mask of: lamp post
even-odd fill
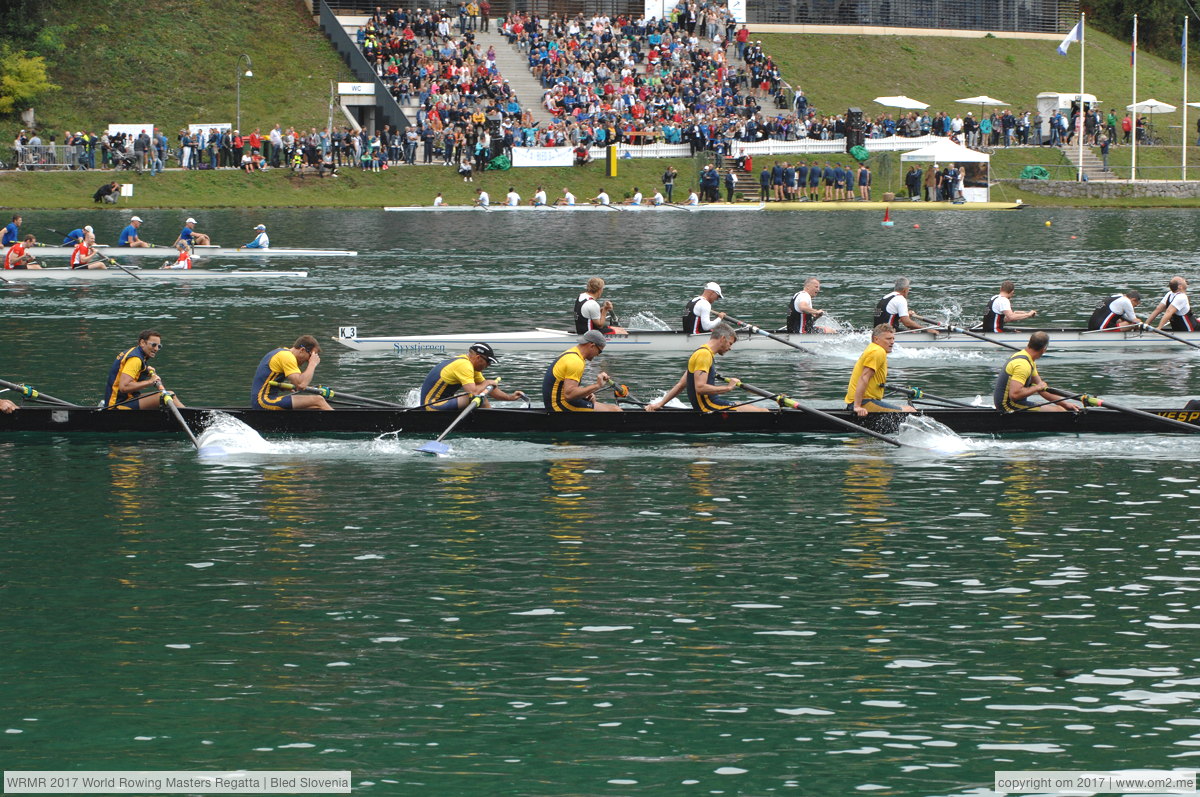
[[[248,77],[253,77],[251,60],[249,56],[243,53],[239,57],[237,63],[236,90],[236,121],[235,130],[240,132],[240,80],[243,76]],[[242,59],[246,59],[247,67],[243,75],[240,65]]]

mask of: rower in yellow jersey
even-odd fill
[[[484,378],[483,371],[499,359],[490,345],[482,341],[470,345],[467,353],[440,362],[427,374],[421,388],[421,404],[427,411],[458,411],[464,409],[473,397],[479,395],[488,385],[496,385],[498,380]],[[494,387],[488,397],[503,401],[514,401],[525,398],[525,393],[519,390],[509,393]],[[490,407],[486,397],[481,406]]]
[[[764,412],[766,408],[750,404],[736,404],[725,399],[723,395],[742,385],[739,379],[724,380],[716,373],[715,356],[722,356],[730,350],[736,341],[736,333],[730,325],[720,321],[711,330],[709,340],[693,352],[689,359],[687,369],[677,384],[661,398],[647,405],[646,411],[656,411],[685,390],[694,409],[703,412]]]
[[[608,343],[605,337],[599,330],[589,330],[578,338],[578,344],[564,352],[547,368],[543,382],[543,402],[547,409],[556,412],[622,412],[620,406],[594,401],[594,394],[605,387],[610,381],[607,372],[600,371],[594,383],[586,386],[582,384],[586,364],[597,356]]]
[[[1018,411],[1076,411],[1082,408],[1078,403],[1060,401],[1058,396],[1047,391],[1048,387],[1038,373],[1035,362],[1046,353],[1050,336],[1043,330],[1032,334],[1026,347],[1011,355],[995,384],[993,399],[996,409],[1006,413]],[[1027,400],[1036,394],[1052,403],[1035,404]]]
[[[105,389],[104,404],[106,408],[126,410],[137,409],[154,409],[159,407],[163,400],[163,383],[149,363],[156,357],[162,347],[161,334],[156,330],[148,329],[141,332],[136,345],[118,354],[111,367]],[[157,389],[154,394],[142,397],[140,392],[152,387]],[[174,400],[177,406],[185,406],[176,396]]]
[[[845,398],[847,409],[851,409],[861,418],[872,412],[915,412],[914,408],[907,404],[899,405],[883,400],[884,388],[887,377],[887,356],[895,344],[895,331],[891,324],[883,323],[873,327],[871,342],[857,360],[851,375]]]
[[[293,393],[309,386],[315,373],[315,369],[320,362],[320,345],[312,335],[301,335],[290,348],[280,347],[268,352],[259,363],[252,383],[251,407],[258,409],[281,410],[333,410],[321,395]],[[274,386],[273,382],[288,382],[294,390]]]

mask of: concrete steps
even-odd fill
[[[1104,169],[1102,161],[1089,146],[1084,146],[1082,150],[1082,162],[1083,172],[1089,181],[1116,179],[1115,173]],[[1079,157],[1080,152],[1079,146],[1065,146],[1062,151],[1065,156],[1077,169],[1081,164]]]
[[[535,121],[544,126],[553,123],[556,119],[541,105],[544,92],[539,82],[528,69],[528,56],[509,43],[506,37],[494,31],[475,31],[476,41],[485,53],[490,46],[495,50],[497,67],[502,77],[507,80],[523,110],[530,111]]]

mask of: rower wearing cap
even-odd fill
[[[685,308],[682,318],[683,330],[689,334],[699,334],[712,330],[719,320],[724,319],[726,314],[722,312],[712,315],[712,302],[723,297],[722,290],[718,283],[710,281],[705,285],[701,294],[689,301]]]
[[[871,341],[856,362],[850,378],[845,398],[846,407],[862,418],[871,412],[915,412],[914,408],[908,404],[896,405],[883,399],[887,375],[887,355],[893,350],[895,339],[895,330],[890,324],[880,323],[873,328]]]
[[[473,396],[479,395],[487,386],[497,384],[497,380],[485,379],[482,372],[498,361],[498,357],[490,345],[481,341],[471,345],[466,353],[440,362],[426,376],[421,387],[421,405],[428,411],[457,411],[465,408]],[[510,394],[494,387],[488,397],[502,401],[515,401],[525,398],[525,392],[518,390]],[[489,406],[486,397],[481,406]]]
[[[920,329],[920,325],[911,317],[907,299],[912,284],[908,278],[901,277],[894,282],[894,290],[886,295],[877,303],[873,323],[875,327],[885,324],[890,326],[895,330],[902,326],[912,329]]]
[[[276,348],[265,354],[258,366],[252,382],[251,395],[251,407],[257,409],[280,410],[333,410],[323,396],[296,392],[309,386],[320,361],[320,346],[316,338],[310,335],[302,335],[289,347]],[[285,382],[293,386],[293,390],[277,387],[274,383]]]
[[[714,356],[722,356],[730,350],[736,341],[736,332],[728,323],[721,322],[712,327],[709,340],[693,352],[689,359],[686,371],[677,383],[663,397],[648,404],[645,409],[649,411],[656,411],[685,390],[694,409],[703,412],[757,412],[768,411],[763,407],[751,404],[735,404],[722,396],[740,386],[741,382],[737,378],[724,379],[716,372]]]
[[[270,249],[270,243],[266,228],[264,224],[258,224],[254,229],[256,233],[255,239],[241,248],[245,249]]]
[[[1087,330],[1116,330],[1123,331],[1138,328],[1142,323],[1135,313],[1135,308],[1140,304],[1141,298],[1140,293],[1134,289],[1123,293],[1112,294],[1100,302],[1089,319]]]
[[[181,231],[175,243],[183,242],[187,243],[190,247],[210,245],[210,239],[208,235],[195,230],[196,220],[190,217],[185,220],[185,225]]]
[[[129,223],[120,233],[117,246],[122,247],[136,247],[141,248],[150,246],[150,244],[140,239],[139,234],[139,229],[143,221],[139,216],[132,216]]]
[[[175,261],[168,260],[163,262],[161,269],[191,269],[193,266],[191,251],[186,243],[180,242],[175,245],[179,255]]]
[[[1152,323],[1156,317],[1162,314],[1162,318],[1156,328],[1160,330],[1168,323],[1173,331],[1195,331],[1200,329],[1200,322],[1193,315],[1187,295],[1188,282],[1181,276],[1174,276],[1169,283],[1169,290],[1152,313],[1147,317],[1146,324]]]
[[[578,296],[574,308],[574,315],[576,332],[582,334],[592,330],[597,330],[606,335],[619,334],[626,334],[626,329],[608,324],[609,315],[613,313],[612,301],[600,301],[605,287],[605,281],[597,276],[588,280],[585,291]]]
[[[586,364],[602,352],[607,343],[605,336],[597,330],[590,330],[581,335],[577,344],[558,356],[545,372],[542,391],[544,404],[547,409],[556,412],[586,412],[590,411],[621,412],[620,406],[594,401],[594,394],[605,387],[610,381],[608,374],[603,371],[599,372],[594,383],[584,386],[582,380]]]
[[[1045,354],[1049,341],[1049,335],[1043,330],[1032,334],[1026,347],[1011,355],[996,381],[993,393],[994,407],[1004,413],[1019,411],[1073,411],[1081,409],[1080,405],[1069,402],[1061,402],[1055,394],[1046,392],[1048,387],[1038,373],[1035,362]],[[1051,403],[1034,404],[1027,399],[1036,393]]]
[[[84,227],[75,229],[69,232],[64,239],[61,246],[73,246],[81,242],[85,242],[89,234],[94,234],[93,228],[89,225]]]
[[[118,354],[110,369],[105,389],[104,406],[111,409],[129,410],[138,409],[155,409],[163,403],[163,384],[148,362],[156,357],[162,347],[161,334],[156,330],[148,329],[141,332],[136,345]],[[141,397],[141,391],[152,387],[157,389],[155,394]],[[179,406],[185,406],[175,397],[175,403]]]

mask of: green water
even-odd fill
[[[352,769],[356,793],[457,795],[798,794],[989,795],[995,769],[1193,768],[1200,743],[1195,591],[1200,583],[1200,442],[1166,435],[968,439],[953,456],[834,435],[811,439],[582,438],[576,441],[455,439],[452,457],[420,457],[414,438],[253,439],[231,460],[201,460],[182,438],[0,436],[1,759],[5,769]],[[819,303],[841,321],[863,326],[895,275],[912,277],[917,310],[957,309],[971,320],[1004,277],[1018,280],[1017,308],[1039,307],[1044,318],[1081,321],[1104,290],[1136,286],[1153,302],[1174,272],[1189,273],[1199,241],[1193,212],[1032,211],[998,214],[897,214],[891,231],[870,214],[615,215],[387,214],[379,212],[215,212],[196,216],[221,244],[237,244],[264,220],[276,245],[357,247],[356,260],[270,260],[270,268],[310,268],[306,284],[0,286],[0,374],[75,401],[98,401],[110,360],[148,325],[164,333],[159,373],[189,404],[243,404],[259,356],[307,331],[326,339],[345,323],[366,335],[562,326],[586,277],[603,275],[622,316],[675,323],[684,302],[711,278],[727,291],[718,308],[771,327],[806,275],[823,279]],[[1192,353],[1072,354],[1042,361],[1047,380],[1135,403],[1200,394]],[[832,407],[839,401],[860,343],[815,362],[788,354],[728,354],[723,371]],[[328,344],[319,381],[380,398],[407,400],[434,360],[359,354]],[[890,367],[898,380],[966,400],[988,392],[1001,353],[897,352]],[[659,396],[684,368],[679,356],[627,356],[602,363],[641,398]],[[494,368],[511,388],[537,389],[547,357],[510,355]],[[116,236],[117,216],[38,215],[26,227],[95,224],[102,241]],[[174,233],[178,214],[146,212],[144,231]]]

